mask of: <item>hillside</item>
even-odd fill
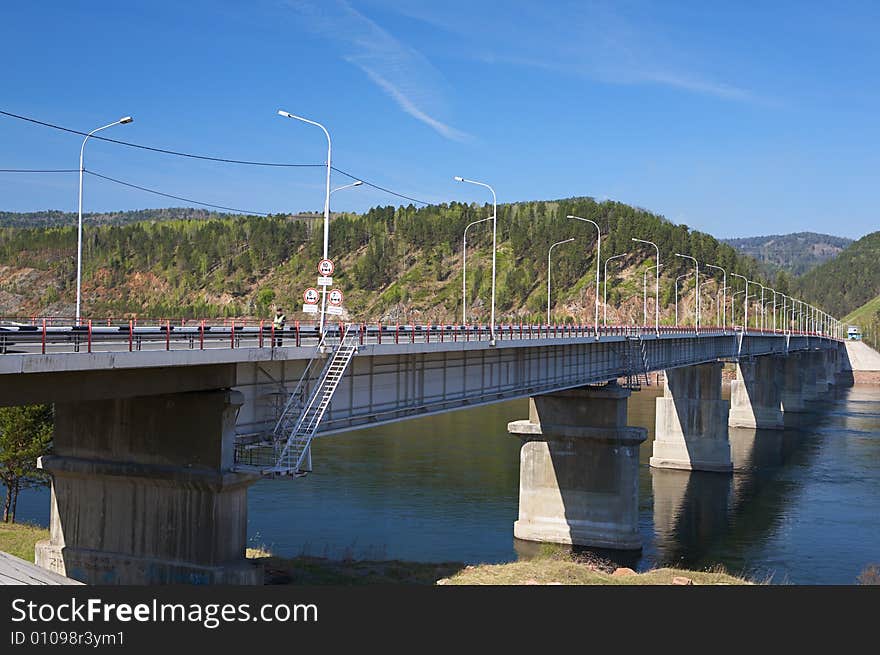
[[[861,327],[863,334],[863,339],[872,347],[877,348],[880,343],[880,294],[845,317],[844,322],[849,325],[857,325]]]
[[[867,235],[852,244],[835,258],[816,268],[800,278],[795,285],[805,300],[823,308],[833,315],[844,316],[854,311],[875,297],[880,294],[880,231]]]
[[[809,232],[729,239],[721,240],[744,254],[754,258],[767,266],[770,273],[782,270],[791,275],[799,276],[835,257],[853,242],[851,239]]]
[[[290,319],[299,318],[302,290],[315,284],[315,266],[321,252],[319,223],[276,216],[145,222],[87,227],[84,242],[83,315],[99,318],[131,316],[176,318],[230,316],[270,317],[272,303],[282,303]],[[661,305],[666,323],[674,320],[674,277],[693,271],[688,261],[672,255],[681,251],[756,279],[761,279],[758,263],[708,235],[672,223],[657,215],[613,201],[598,203],[587,197],[554,201],[526,202],[498,206],[497,313],[498,321],[543,320],[546,306],[547,247],[552,243],[574,236],[579,240],[554,249],[552,283],[555,319],[591,322],[595,297],[595,232],[591,225],[564,218],[570,213],[597,221],[602,227],[602,257],[628,253],[609,267],[609,322],[641,322],[643,273],[654,263],[654,248],[630,241],[632,236],[657,242],[662,252]],[[461,320],[461,236],[466,224],[489,215],[489,207],[454,203],[424,207],[377,207],[364,214],[339,214],[331,223],[331,253],[337,264],[336,283],[345,293],[345,305],[351,319],[432,322]],[[72,315],[75,295],[75,225],[42,229],[0,228],[0,316]],[[468,236],[468,321],[487,321],[491,279],[491,231],[488,223],[473,227]],[[719,283],[708,278],[704,283],[704,323],[714,322]],[[693,313],[693,277],[682,281],[680,309],[682,320]]]

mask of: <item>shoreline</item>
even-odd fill
[[[483,564],[471,565],[459,562],[430,563],[395,560],[336,560],[307,556],[288,558],[277,557],[263,549],[247,549],[247,560],[264,567],[264,586],[285,585],[319,585],[356,586],[377,584],[432,585],[720,585],[750,585],[756,582],[728,574],[720,565],[706,571],[666,568],[654,569],[638,573],[628,568],[615,566],[608,561],[571,554],[563,547],[542,543],[536,555],[528,559],[498,564]],[[48,529],[28,524],[0,524],[0,550],[32,563],[35,542],[48,538]]]

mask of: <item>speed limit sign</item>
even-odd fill
[[[330,291],[328,297],[328,301],[331,305],[336,306],[340,306],[343,301],[343,293],[338,289],[334,289]]]
[[[321,276],[328,277],[333,275],[334,269],[334,264],[331,260],[327,259],[323,259],[319,261],[317,268],[318,272]]]
[[[308,288],[303,294],[303,299],[306,304],[317,304],[319,297],[319,292],[314,288]]]

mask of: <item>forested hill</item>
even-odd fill
[[[852,312],[876,296],[880,294],[880,231],[867,235],[852,244],[834,259],[812,270],[797,281],[797,287],[805,299],[822,307],[830,313],[842,317]]]
[[[833,258],[851,244],[853,240],[847,238],[809,232],[729,239],[722,239],[727,244],[767,265],[769,271],[783,270],[792,275],[799,276]]]
[[[84,242],[83,313],[95,317],[139,315],[156,317],[241,316],[269,317],[272,303],[282,303],[290,318],[307,318],[299,312],[302,290],[315,284],[315,266],[322,250],[319,223],[276,217],[235,217],[87,226]],[[693,308],[693,268],[688,260],[672,256],[679,251],[766,283],[756,262],[710,236],[670,222],[660,216],[616,202],[571,198],[557,201],[524,202],[498,206],[497,315],[498,321],[543,320],[546,306],[547,254],[549,245],[573,236],[578,240],[553,249],[552,297],[556,320],[592,321],[595,292],[596,231],[590,224],[565,218],[569,213],[594,220],[602,227],[602,260],[613,254],[625,254],[609,266],[609,321],[642,321],[643,273],[650,284],[655,248],[630,241],[632,237],[655,241],[661,250],[661,307],[666,323],[674,320],[674,279],[687,273],[680,283],[682,321]],[[352,320],[461,321],[462,234],[466,224],[490,215],[491,207],[453,203],[423,207],[377,207],[363,214],[339,214],[331,223],[330,249],[337,266],[334,281],[345,293],[345,306]],[[0,315],[71,315],[75,293],[75,225],[42,229],[0,228]],[[491,279],[491,221],[469,230],[467,274],[469,321],[487,321]],[[720,277],[704,279],[704,310],[714,317]]]
[[[148,221],[192,220],[207,220],[240,217],[237,215],[195,208],[179,207],[177,208],[147,209],[102,213],[84,213],[84,220],[93,225],[102,224],[120,225],[137,222]],[[0,227],[14,227],[33,228],[71,225],[78,220],[78,213],[53,210],[34,212],[0,212]],[[318,218],[320,214],[302,214],[300,218]]]

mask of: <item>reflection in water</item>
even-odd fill
[[[656,387],[646,388],[629,400],[629,425],[647,427],[650,436],[640,449],[640,529],[645,547],[638,561],[616,561],[643,569],[665,564],[701,568],[722,564],[733,573],[748,572],[780,582],[851,584],[866,565],[880,558],[880,387],[834,388],[823,402],[811,405],[811,413],[787,416],[785,431],[729,430],[736,473],[732,475],[649,469],[648,462],[652,448]],[[499,562],[534,555],[535,545],[514,541],[511,530],[517,515],[520,440],[507,435],[506,422],[528,417],[527,400],[520,400],[321,439],[314,446],[315,473],[298,481],[262,481],[252,488],[249,501],[249,538],[254,545],[264,544],[281,555],[313,554],[332,557],[391,558],[431,561]],[[22,493],[18,519],[48,524],[48,491]]]

